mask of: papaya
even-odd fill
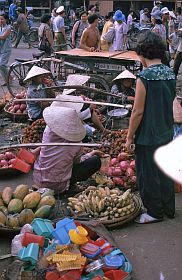
[[[54,190],[48,189],[48,190],[44,192],[41,196],[41,198],[45,197],[46,196],[54,196]]]
[[[49,195],[50,196],[46,196],[42,198],[41,199],[37,207],[38,210],[41,206],[45,205],[48,205],[52,207],[55,206],[56,201],[54,197]]]
[[[11,214],[15,214],[21,212],[21,211],[23,208],[23,202],[19,199],[13,199],[9,202],[8,207],[8,212]]]
[[[8,209],[4,206],[0,206],[0,212],[1,212],[5,215],[7,216],[8,214]]]
[[[35,218],[48,218],[51,212],[51,209],[52,207],[48,205],[44,205],[40,207],[35,213]]]
[[[19,199],[23,200],[25,196],[29,193],[29,189],[28,185],[26,185],[20,184],[22,185],[18,185],[15,190],[13,194],[13,197]]]
[[[0,197],[0,206],[4,206],[4,203],[2,199]]]
[[[10,201],[12,198],[13,193],[13,189],[10,187],[5,187],[3,190],[2,194],[2,198],[5,204],[8,205]]]
[[[24,211],[23,209],[19,215],[19,220],[20,226],[22,226],[26,224],[31,224],[31,223],[33,220],[35,216],[32,210],[30,209],[24,209]]]
[[[16,215],[8,215],[6,221],[6,225],[9,227],[14,228],[18,228],[20,226],[19,223],[19,217],[16,213]]]
[[[25,199],[24,197],[23,202],[24,208],[28,208],[32,209],[36,207],[37,207],[38,203],[39,204],[41,197],[40,193],[36,192],[33,192],[25,196]]]
[[[6,217],[1,211],[0,214],[0,223],[1,225],[5,225],[6,223]]]

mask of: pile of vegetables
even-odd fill
[[[110,165],[108,170],[108,174],[112,179],[116,186],[117,185],[126,188],[131,188],[135,187],[136,183],[135,166],[135,160],[131,160],[129,159],[130,157],[127,153],[123,152],[121,152],[116,158],[112,158],[110,162]]]
[[[10,113],[12,113],[20,115],[27,115],[27,107],[26,102],[16,102],[12,101],[8,104],[7,111]],[[15,98],[18,99],[22,99],[26,98],[26,93],[25,91],[21,91],[21,92],[16,94]]]
[[[23,131],[23,135],[22,140],[23,143],[34,143],[41,142],[43,133],[44,130],[46,125],[44,119],[38,119],[30,125],[26,127]]]
[[[10,151],[7,151],[3,153],[0,153],[0,169],[3,168],[12,168],[12,163],[14,162],[16,155],[14,152]]]
[[[56,201],[53,195],[48,192],[42,195],[38,192],[32,191],[30,193],[28,185],[18,185],[14,191],[11,187],[5,187],[0,195],[0,226],[6,226],[12,228],[17,228],[22,226],[28,223],[29,225],[33,220],[35,218],[48,218],[52,210],[55,205]]]
[[[103,221],[111,220],[115,218],[123,217],[132,213],[135,211],[135,204],[132,197],[131,191],[130,189],[123,193],[122,191],[116,188],[111,190],[107,187],[98,187],[90,186],[77,197],[78,198],[72,197],[68,198],[69,202],[68,205],[71,209],[79,214],[87,213],[96,218],[100,218]]]
[[[111,155],[111,157],[117,157],[120,152],[122,151],[126,151],[125,143],[126,143],[127,130],[120,130],[116,131],[112,131],[109,133],[103,136],[101,140],[102,140],[103,144],[105,142],[109,142],[110,144],[110,146],[108,147],[101,147],[100,150],[105,153]]]

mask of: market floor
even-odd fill
[[[131,223],[120,228],[113,230],[112,234],[120,247],[132,263],[133,267],[133,280],[182,280],[182,265],[181,267],[182,246],[182,193],[176,194],[176,218],[172,220],[166,219],[160,223],[145,225],[138,225]],[[7,178],[0,181],[0,192],[3,186],[16,186],[19,184],[24,183],[31,186],[32,182],[31,174],[27,175],[21,175],[17,177]],[[11,236],[3,235],[1,233],[0,250],[0,256],[10,252]],[[0,271],[5,268],[10,260],[0,260]]]

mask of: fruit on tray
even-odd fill
[[[27,115],[27,107],[26,102],[10,101],[10,105],[7,109],[7,110],[9,113],[13,113],[21,115],[24,114],[22,115]],[[22,99],[26,98],[26,92],[24,91],[21,92],[16,94],[15,97],[17,99]]]
[[[23,132],[23,137],[22,139],[23,143],[32,143],[41,142],[43,133],[44,130],[46,125],[44,120],[42,119],[38,119],[40,120],[37,120],[30,125],[25,128]]]
[[[15,228],[20,227],[28,223],[29,225],[35,217],[40,218],[49,218],[51,212],[56,203],[56,201],[53,195],[43,196],[37,191],[30,191],[27,185],[22,184],[17,186],[13,193],[13,188],[9,187],[5,187],[2,192],[2,196],[0,199],[1,204],[0,207],[0,225],[6,226],[11,228]]]
[[[129,155],[127,153],[123,152],[121,152],[116,158],[112,158],[110,162],[110,165],[108,171],[108,176],[110,176],[115,184],[116,185],[126,188],[131,188],[135,187],[136,183],[135,164],[135,160],[131,160]]]
[[[107,187],[98,187],[90,186],[77,197],[72,197],[68,198],[68,206],[74,211],[80,214],[83,213],[87,213],[96,218],[100,218],[103,221],[111,220],[115,218],[123,217],[132,213],[135,209],[135,205],[132,194],[130,189],[123,193],[122,191],[116,188],[111,190]]]
[[[12,164],[15,159],[16,155],[14,152],[8,151],[7,152],[1,153],[0,154],[0,169],[3,168],[8,168],[12,167]]]
[[[123,151],[127,152],[126,151],[125,143],[126,143],[127,130],[120,130],[116,131],[112,131],[109,133],[103,136],[101,140],[102,140],[103,143],[110,143],[110,146],[108,147],[101,147],[100,150],[105,153],[109,154],[113,157],[115,157],[120,153]]]

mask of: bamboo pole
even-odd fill
[[[56,98],[25,98],[23,99],[13,99],[13,102],[28,102],[26,101],[35,102],[39,102],[37,101],[44,102],[44,101],[51,102],[56,101],[61,102],[76,103],[80,103],[96,105],[109,106],[114,107],[127,109],[128,108],[124,105],[109,103],[105,102],[93,101],[86,100],[80,101],[62,100],[60,100]]]
[[[4,146],[0,146],[0,150],[12,148],[26,148],[33,147],[50,146],[72,146],[89,147],[95,147],[100,148],[102,146],[108,146],[111,144],[107,143],[100,144],[92,143],[60,143],[54,142],[56,143],[29,143],[15,144],[11,144]]]

